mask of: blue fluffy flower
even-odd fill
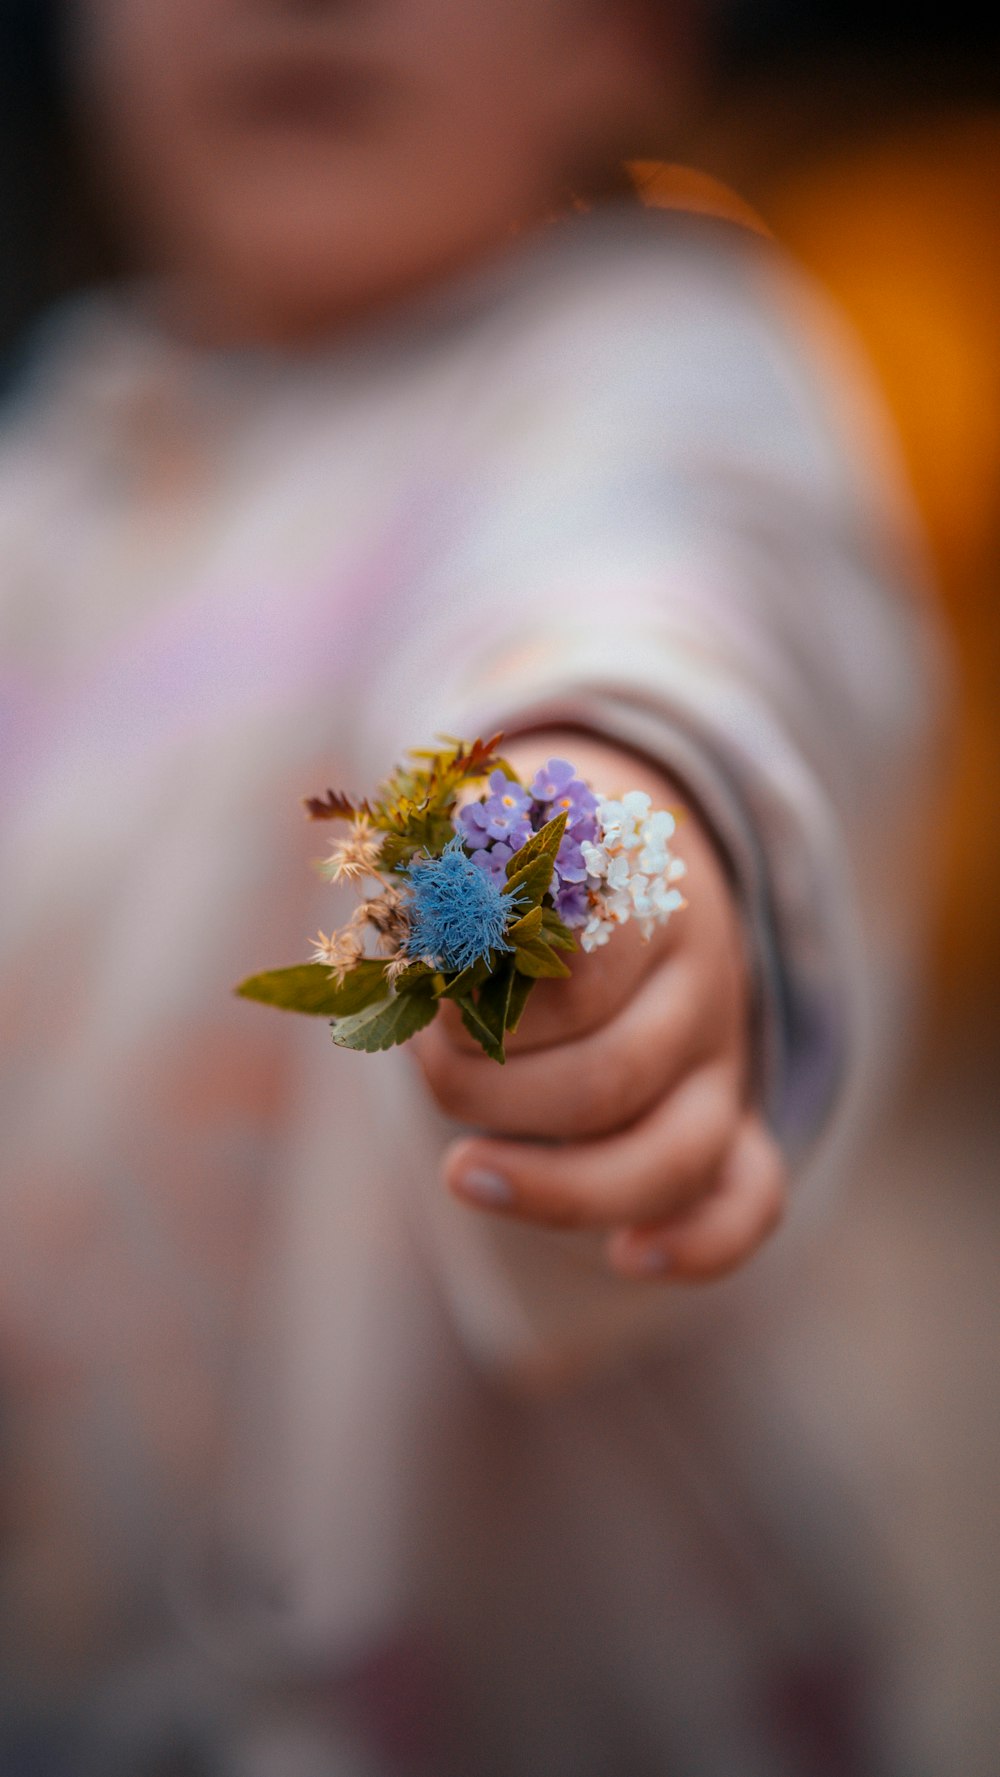
[[[509,951],[512,947],[505,938],[505,929],[512,910],[511,902],[488,870],[478,868],[463,848],[457,835],[439,858],[416,858],[405,873],[411,896],[411,930],[407,948],[413,958],[431,958],[438,967],[452,972],[464,969],[493,951]]]

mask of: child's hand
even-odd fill
[[[760,1119],[748,1106],[748,984],[739,919],[723,866],[696,815],[688,812],[679,827],[676,846],[689,867],[684,889],[690,903],[644,944],[631,924],[595,953],[572,957],[573,981],[542,981],[534,990],[503,1069],[482,1055],[450,1005],[417,1041],[418,1059],[437,1103],[447,1114],[484,1132],[457,1140],[446,1155],[445,1182],[465,1201],[552,1227],[609,1229],[608,1260],[622,1275],[708,1280],[741,1265],[777,1225],[785,1204],[783,1159]],[[633,757],[581,736],[525,738],[507,753],[523,777],[554,753],[573,759],[581,775],[609,795],[637,787],[649,791],[655,807],[679,807],[682,799],[673,785]]]

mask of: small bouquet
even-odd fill
[[[486,742],[450,743],[444,751],[414,751],[368,801],[332,791],[305,802],[310,818],[347,823],[321,868],[330,881],[355,884],[361,896],[349,923],[328,935],[318,932],[310,962],[253,976],[235,990],[246,998],[331,1019],[335,1044],[372,1053],[403,1042],[433,1020],[443,999],[454,1000],[467,1029],[491,1058],[503,1063],[505,1036],[516,1029],[536,980],[569,976],[565,953],[603,946],[617,926],[636,919],[644,937],[685,903],[677,887],[686,866],[670,849],[676,819],[637,790],[616,800],[603,797],[577,776],[571,763],[554,757],[525,785],[499,753],[500,734]]]

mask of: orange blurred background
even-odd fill
[[[827,287],[858,333],[891,410],[922,519],[956,659],[958,685],[957,729],[951,793],[931,842],[944,847],[943,882],[931,968],[932,1004],[950,1016],[993,1012],[1000,1000],[1000,858],[995,817],[1000,801],[1000,717],[996,689],[1000,668],[1000,606],[996,597],[1000,544],[1000,111],[952,107],[855,129],[837,129],[803,149],[797,131],[747,126],[703,143],[702,161],[719,164],[727,180],[699,168],[638,163],[638,182],[647,202],[713,212],[774,235]]]

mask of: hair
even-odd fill
[[[64,0],[0,0],[0,226],[5,249],[0,264],[0,379],[7,381],[21,334],[51,302],[98,279],[110,269],[108,245],[81,172],[81,159],[75,147],[64,62]]]

